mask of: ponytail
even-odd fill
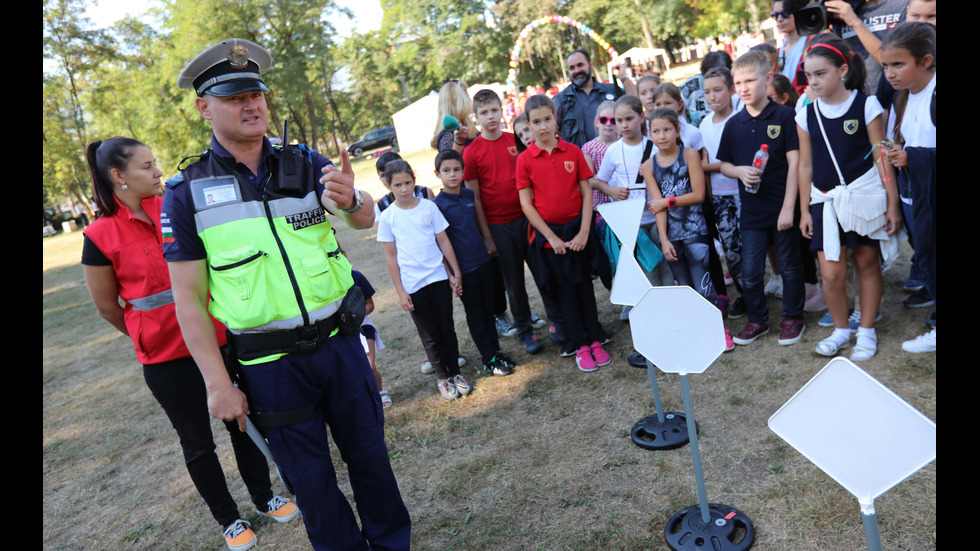
[[[138,147],[145,146],[142,142],[131,138],[119,137],[113,137],[103,141],[98,140],[89,144],[86,150],[86,158],[93,187],[95,202],[98,208],[100,217],[113,215],[117,209],[117,204],[114,194],[114,185],[111,175],[111,169],[126,170]]]

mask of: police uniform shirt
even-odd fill
[[[202,260],[207,258],[207,252],[197,232],[194,203],[190,193],[190,186],[186,185],[173,186],[171,180],[167,185],[161,217],[161,229],[163,233],[164,253],[166,261],[193,260]],[[245,165],[236,162],[231,154],[212,135],[211,144],[212,154],[224,158],[229,166],[233,166],[242,183],[261,190],[269,176],[268,160],[270,156],[278,157],[281,153],[274,148],[268,138],[263,138],[263,155],[258,174],[253,174]],[[312,152],[313,175],[320,176],[324,167],[334,165],[330,160],[317,152]],[[317,177],[315,188],[318,197],[322,195],[324,188]],[[225,199],[219,195],[205,200],[221,201]]]

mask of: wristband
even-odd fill
[[[676,200],[675,196],[672,196],[667,199],[668,203],[667,205],[669,210],[673,210],[676,206]]]

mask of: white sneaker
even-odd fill
[[[434,369],[429,361],[425,361],[421,367],[421,372],[425,374],[430,374],[434,372]],[[467,364],[467,360],[463,357],[461,355],[458,359],[458,366],[461,367],[465,366]]]
[[[902,349],[907,352],[915,353],[932,352],[936,351],[936,329],[932,329],[931,331],[912,340],[906,341],[902,344]]]
[[[771,295],[781,299],[782,297],[783,284],[781,275],[772,275],[767,283],[766,283],[764,291],[766,295]]]

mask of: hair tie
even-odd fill
[[[820,47],[827,48],[838,54],[845,64],[848,64],[848,60],[840,50],[833,46],[829,44],[825,43],[818,43],[811,46],[807,51],[808,56],[813,49],[813,48]],[[849,52],[853,57],[853,51]]]

